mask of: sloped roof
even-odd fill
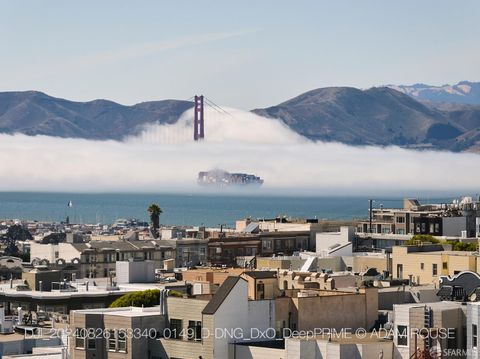
[[[258,232],[259,228],[259,223],[257,222],[252,222],[248,224],[242,232],[247,233],[254,233]]]
[[[235,286],[239,280],[243,280],[245,279],[235,276],[228,276],[209,302],[205,307],[201,313],[209,315],[215,314],[218,309],[230,293]]]

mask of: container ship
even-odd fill
[[[199,185],[206,186],[216,186],[220,187],[233,186],[238,186],[253,185],[260,186],[263,184],[264,180],[257,176],[252,174],[240,173],[230,173],[224,170],[216,169],[209,171],[203,171],[199,172],[197,181]]]

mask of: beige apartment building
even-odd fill
[[[277,271],[246,271],[240,275],[247,281],[248,289],[248,299],[255,300],[274,299],[280,295],[280,292],[278,282],[278,275]]]
[[[212,284],[216,285],[220,285],[230,276],[237,276],[244,272],[244,269],[240,268],[215,268],[213,267],[203,268],[199,267],[201,268],[189,269],[181,272],[182,274],[182,280],[190,282],[203,282]]]
[[[400,304],[394,305],[393,315],[394,327],[394,359],[426,358],[425,352],[435,353],[442,352],[442,356],[434,356],[446,359],[452,359],[465,358],[461,351],[455,352],[457,349],[466,348],[467,331],[466,327],[467,323],[466,313],[468,307],[460,302],[445,302],[405,304]],[[443,353],[442,349],[451,349]]]
[[[277,326],[282,332],[290,330],[312,331],[318,328],[329,328],[339,330],[343,328],[351,328],[354,330],[360,328],[368,330],[373,326],[378,318],[378,292],[377,288],[360,288],[359,293],[346,291],[332,290],[287,290],[285,297],[278,297],[275,301],[275,313]]]
[[[164,316],[160,314],[159,308],[130,308],[101,309],[83,310],[73,311],[70,320],[71,336],[69,351],[71,359],[101,359],[112,358],[125,359],[152,358],[151,350],[155,345],[157,338],[165,329],[165,323]]]
[[[444,275],[448,275],[452,276],[463,271],[477,271],[478,253],[474,252],[445,250],[437,245],[427,245],[425,246],[405,246],[392,248],[392,274],[393,278],[402,279],[410,279],[417,284],[437,284],[440,276]]]

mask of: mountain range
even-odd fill
[[[281,120],[294,131],[312,140],[335,141],[353,145],[367,145],[380,146],[397,145],[409,148],[480,152],[480,83],[462,82],[454,86],[434,87],[425,85],[376,87],[364,90],[348,87],[330,87],[313,90],[271,107],[252,110],[256,114]],[[88,102],[75,102],[49,96],[40,92],[0,92],[0,133],[21,133],[29,135],[43,135],[101,140],[109,139],[120,140],[124,137],[138,133],[142,125],[150,123],[174,123],[182,113],[193,106],[191,102],[175,100],[151,101],[128,106],[105,100],[96,100]],[[450,88],[455,88],[458,93],[451,92]]]
[[[465,104],[473,104],[480,105],[480,83],[477,82],[462,81],[454,85],[431,86],[425,84],[403,85],[389,85],[387,86],[413,97],[419,100],[435,102],[447,102]]]
[[[24,92],[6,92],[0,93],[0,132],[7,133],[21,133],[29,135],[43,135],[63,137],[82,138],[101,140],[111,139],[120,140],[126,136],[136,134],[144,124],[157,122],[162,123],[174,123],[183,112],[193,106],[191,102],[174,100],[169,100],[145,102],[130,106],[126,106],[107,100],[96,100],[88,102],[76,102],[49,96],[43,93],[35,91],[28,91]]]

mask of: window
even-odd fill
[[[397,264],[397,278],[399,279],[403,279],[403,264]]]
[[[271,240],[264,240],[263,243],[263,249],[272,249],[272,244]]]
[[[87,349],[92,350],[96,349],[96,342],[95,335],[95,331],[94,331],[88,336],[87,341]]]
[[[107,343],[109,352],[110,351],[116,351],[116,339],[115,330],[108,330],[107,333],[108,342]]]
[[[420,269],[423,270],[424,270],[424,263],[420,263]]]
[[[75,333],[75,348],[81,349],[85,349],[85,345],[86,331],[84,328],[76,328]]]
[[[126,338],[127,340],[126,331],[124,330],[119,330],[109,329],[106,331],[107,335],[107,347],[108,351],[113,352],[122,352],[126,353],[127,349],[127,343]]]
[[[472,345],[475,349],[477,347],[478,343],[478,339],[477,326],[476,324],[472,324]]]
[[[257,286],[257,298],[261,300],[265,299],[265,288],[264,283],[258,283]]]
[[[396,217],[396,223],[405,223],[405,217]]]
[[[181,339],[182,324],[182,320],[180,319],[170,319],[170,328],[171,334],[170,338],[173,339]]]
[[[200,341],[202,338],[202,322],[200,321],[189,321],[187,333],[188,335],[188,340],[193,341]]]
[[[448,262],[443,262],[442,264],[442,268],[445,270],[449,269],[448,268]]]
[[[122,352],[126,352],[126,331],[124,330],[119,330],[117,334],[117,347],[118,351]]]
[[[432,274],[433,276],[437,276],[438,271],[437,266],[437,264],[432,264]]]
[[[407,326],[402,325],[398,325],[397,328],[397,345],[400,346],[407,346],[408,344]]]

